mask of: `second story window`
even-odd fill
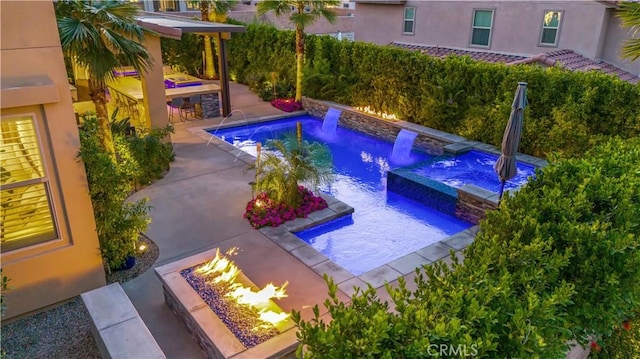
[[[406,7],[404,10],[404,17],[403,34],[414,34],[415,18],[415,7]]]
[[[473,19],[471,45],[489,47],[492,25],[493,14],[493,10],[475,10]]]
[[[179,11],[179,4],[177,0],[160,0],[158,1],[153,1],[153,5],[155,13],[156,12],[170,12]]]
[[[186,9],[186,11],[200,11],[200,8],[199,3],[195,3],[191,1],[185,1]]]
[[[562,16],[562,12],[558,11],[545,11],[542,27],[542,31],[540,41],[540,45],[552,46],[556,46],[558,41],[558,34]]]

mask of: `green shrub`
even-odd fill
[[[280,31],[271,26],[261,25],[248,25],[246,33],[235,34],[229,42],[230,79],[246,84],[253,90],[257,92],[264,87],[265,82],[272,82],[272,74],[276,74],[278,83],[285,88],[295,88],[295,35],[293,31]],[[272,95],[265,100],[273,100]],[[264,60],[268,63],[260,63]]]
[[[397,289],[387,287],[394,311],[390,313],[386,304],[376,297],[373,289],[353,295],[350,306],[336,298],[335,287],[329,279],[330,299],[324,304],[333,319],[329,325],[320,321],[318,308],[314,309],[316,317],[306,322],[295,312],[294,319],[299,327],[298,337],[308,349],[307,356],[313,358],[414,358],[442,345],[472,349],[478,357],[530,357],[553,358],[563,357],[569,340],[574,339],[586,347],[591,337],[610,338],[620,324],[636,315],[640,302],[640,189],[640,137],[625,141],[613,139],[587,153],[583,159],[553,159],[550,165],[537,173],[535,179],[511,197],[504,197],[499,210],[488,213],[473,244],[466,250],[464,264],[454,264],[451,270],[440,264],[424,268],[424,273],[416,276],[416,291],[408,291],[401,280]]]
[[[600,347],[600,352],[595,352],[592,350],[592,357],[598,359],[617,359],[640,358],[640,310],[637,310],[633,316],[616,326],[610,337],[599,338],[597,341]]]
[[[2,273],[2,268],[0,268],[0,316],[4,316],[6,309],[5,296],[5,292],[10,289],[9,283],[10,279]]]
[[[79,155],[85,166],[89,188],[89,194],[92,202],[101,252],[104,259],[109,268],[116,268],[123,264],[127,257],[135,254],[139,237],[139,233],[145,231],[150,220],[148,213],[149,209],[145,199],[134,203],[125,202],[133,189],[130,174],[123,170],[101,146],[98,135],[98,122],[94,115],[85,115],[80,130],[81,151]]]
[[[297,134],[286,134],[282,139],[270,140],[266,146],[268,150],[259,155],[255,163],[249,167],[256,170],[256,176],[255,191],[260,192],[265,192],[275,204],[285,204],[296,210],[301,205],[304,193],[299,190],[299,185],[303,182],[307,182],[314,188],[329,181],[332,174],[332,160],[331,153],[325,145],[318,142],[309,142],[302,139],[302,132],[301,125],[299,122]]]
[[[193,33],[184,33],[180,40],[161,38],[161,47],[163,64],[170,66],[175,70],[181,72],[185,72],[194,76],[201,77],[203,73],[203,65],[204,37]]]
[[[169,169],[169,165],[175,158],[171,142],[165,140],[174,131],[173,126],[169,125],[162,129],[141,130],[139,134],[128,136],[119,134],[114,136],[114,139],[120,167],[131,176],[133,183],[136,189],[139,185],[147,185],[158,179],[162,178]]]
[[[358,42],[338,41],[330,36],[306,34],[305,41],[304,96],[354,106],[368,106],[377,111],[393,113],[402,119],[499,146],[518,81],[528,81],[529,105],[525,111],[525,119],[520,151],[543,158],[553,152],[559,152],[567,156],[575,156],[612,136],[634,137],[640,135],[640,86],[621,81],[615,77],[598,72],[570,72],[555,67],[549,68],[527,65],[509,66],[475,61],[467,57],[451,56],[443,60],[400,48]],[[294,36],[292,31],[280,31],[270,26],[249,24],[245,33],[235,34],[229,42],[230,73],[233,80],[247,84],[254,91],[264,90],[264,98],[271,100],[272,95],[263,86],[273,71],[279,74],[278,83],[295,88]]]

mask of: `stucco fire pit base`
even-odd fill
[[[202,349],[208,358],[224,359],[231,358],[237,359],[260,358],[295,358],[295,351],[298,343],[293,322],[289,320],[277,328],[280,334],[260,344],[248,349],[242,344],[191,286],[180,273],[183,270],[209,261],[216,256],[216,248],[166,265],[155,268],[156,275],[160,278],[163,287],[165,302],[185,325]],[[236,279],[242,284],[257,289],[255,285],[242,273]],[[271,303],[270,307],[277,304]]]

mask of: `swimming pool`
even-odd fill
[[[460,154],[443,157],[428,163],[418,166],[412,170],[416,174],[427,177],[455,188],[459,188],[467,184],[472,184],[490,191],[498,193],[500,189],[501,184],[493,167],[499,157],[496,155],[476,150],[470,150],[470,151]],[[531,165],[518,161],[517,164],[517,175],[505,183],[505,190],[515,189],[527,183],[530,177],[535,175],[535,167]]]
[[[300,238],[330,259],[355,275],[359,275],[432,244],[472,226],[472,224],[415,202],[408,198],[386,190],[386,176],[388,171],[399,166],[388,159],[394,149],[392,143],[341,127],[337,128],[335,135],[327,136],[322,133],[322,120],[309,116],[302,116],[292,118],[211,131],[218,137],[255,156],[257,143],[277,138],[288,132],[294,132],[296,122],[301,122],[305,140],[324,142],[333,153],[334,179],[332,184],[320,189],[356,209],[352,216],[297,233]],[[415,164],[431,159],[430,155],[414,151],[402,162],[402,166]]]

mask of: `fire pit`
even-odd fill
[[[217,248],[155,269],[163,285],[166,303],[184,323],[209,358],[293,358],[297,343],[293,321],[272,301],[286,296],[285,292],[286,282],[281,288],[269,283],[260,291],[239,269],[227,256],[232,254],[233,250],[222,255]]]

